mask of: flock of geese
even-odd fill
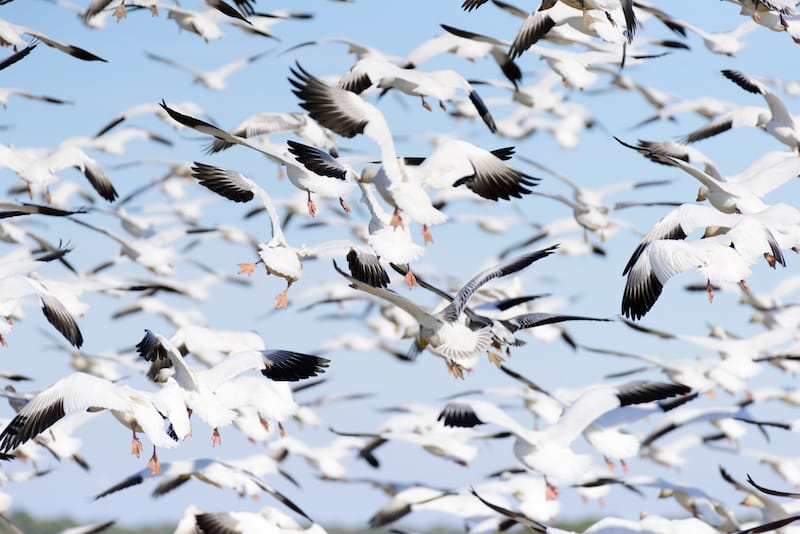
[[[796,445],[800,335],[799,211],[793,182],[800,176],[800,115],[792,114],[799,81],[768,78],[737,61],[750,45],[790,66],[800,43],[800,16],[792,0],[734,0],[701,8],[635,0],[437,1],[441,4],[318,0],[318,12],[274,9],[267,0],[88,0],[0,0],[0,86],[0,105],[0,168],[5,194],[0,204],[0,323],[2,397],[8,400],[0,425],[0,531],[19,532],[9,517],[18,505],[47,515],[64,493],[94,500],[80,516],[103,516],[105,503],[146,484],[160,498],[194,480],[193,504],[169,511],[177,534],[321,532],[336,522],[417,533],[441,522],[474,534],[514,529],[562,534],[556,522],[588,514],[596,520],[585,533],[800,532],[800,471]],[[694,64],[708,66],[716,88],[736,101],[691,96]],[[684,80],[682,96],[649,84],[648,69]],[[56,79],[63,64],[75,70],[43,95],[29,87],[49,69]],[[11,22],[40,11],[55,21],[46,31]],[[135,50],[138,60],[117,79],[106,68]],[[152,100],[91,102],[101,92],[134,98],[155,91]],[[400,55],[391,52],[406,36],[434,33]],[[685,296],[673,278],[689,272],[699,281]],[[239,58],[206,71],[220,49]],[[317,36],[300,43],[301,28],[319,21]],[[726,160],[713,160],[700,149],[716,142]],[[58,94],[77,79],[87,94]],[[218,492],[267,502],[223,501]],[[113,520],[69,532],[100,532]],[[88,118],[113,105],[97,127]],[[610,507],[575,510],[578,500]],[[53,347],[70,359],[54,365]],[[549,166],[558,158],[574,175]],[[414,32],[401,26],[413,10]],[[631,121],[618,128],[606,115]],[[238,91],[247,75],[256,87]],[[663,131],[662,140],[635,138]],[[66,471],[68,483],[49,484]],[[97,417],[106,426],[83,427]],[[202,105],[181,95],[202,95]]]

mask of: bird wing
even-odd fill
[[[523,255],[516,258],[499,266],[487,269],[479,273],[459,289],[452,302],[438,314],[447,321],[454,322],[460,316],[466,306],[469,299],[479,288],[491,280],[517,272],[526,267],[535,261],[550,255],[557,250],[558,244]]]

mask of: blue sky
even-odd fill
[[[142,10],[101,30],[88,30],[72,13],[47,1],[19,0],[0,7],[1,18],[87,49],[109,62],[81,62],[40,44],[29,58],[0,73],[0,84],[73,101],[73,105],[55,106],[15,98],[0,114],[0,143],[24,147],[52,147],[74,135],[90,135],[127,107],[142,103],[195,101],[220,125],[231,126],[255,111],[300,111],[287,79],[294,61],[318,76],[342,74],[354,60],[343,44],[327,43],[282,54],[290,46],[316,38],[345,37],[401,57],[423,40],[440,33],[440,22],[509,40],[521,22],[488,4],[472,14],[461,12],[458,0],[341,3],[328,1],[258,2],[259,9],[288,8],[314,13],[314,19],[280,22],[273,30],[280,41],[250,36],[231,26],[224,26],[225,38],[208,42],[180,29],[162,13],[155,19]],[[611,139],[676,139],[703,123],[697,116],[682,116],[675,123],[660,122],[635,130],[629,129],[652,112],[635,93],[589,94],[566,89],[569,99],[586,107],[596,119],[596,127],[582,133],[577,148],[562,149],[543,131],[521,142],[493,137],[480,122],[454,121],[435,106],[429,114],[411,97],[389,94],[379,101],[405,155],[424,155],[431,150],[424,133],[457,134],[489,149],[515,144],[517,152],[592,188],[623,180],[672,179],[669,187],[637,191],[634,198],[691,202],[698,185],[675,169],[653,165]],[[129,433],[104,414],[87,423],[81,434],[93,470],[87,474],[71,464],[54,465],[55,471],[35,481],[2,488],[14,496],[14,506],[39,515],[69,514],[82,519],[117,519],[127,524],[176,520],[189,502],[210,510],[256,510],[269,501],[249,502],[195,481],[161,500],[151,500],[152,482],[94,503],[90,496],[143,467],[143,461],[128,455]],[[298,401],[326,393],[362,392],[375,394],[366,400],[321,408],[326,424],[316,430],[287,425],[287,432],[318,445],[333,439],[326,426],[347,431],[373,431],[384,417],[377,408],[412,402],[439,403],[442,396],[469,389],[512,384],[486,361],[464,382],[452,380],[439,360],[426,355],[410,366],[376,353],[334,352],[326,384],[298,395]],[[326,259],[310,263],[289,295],[295,306],[286,311],[272,312],[273,298],[284,286],[281,280],[255,275],[248,290],[219,284],[200,305],[170,297],[166,301],[182,307],[198,306],[213,327],[257,331],[270,346],[309,351],[344,329],[359,329],[355,322],[325,320],[320,312],[299,313],[302,292],[335,276]],[[743,92],[719,74],[720,69],[735,68],[748,74],[785,79],[795,74],[787,65],[798,51],[787,35],[760,28],[745,37],[750,46],[734,58],[712,55],[693,34],[686,41],[690,47],[626,70],[637,81],[686,98],[710,95],[744,105],[762,105],[761,97]],[[619,273],[638,239],[632,232],[621,232],[604,243],[606,258],[558,256],[536,264],[523,277],[527,290],[574,298],[568,312],[612,318],[618,313],[624,279]],[[161,159],[204,162],[233,168],[259,180],[278,198],[294,194],[289,183],[277,181],[277,168],[256,154],[237,147],[222,155],[205,156],[199,133],[176,132],[150,116],[130,121],[171,139],[171,147],[136,140],[123,157],[95,154],[123,196],[163,172],[151,164],[116,170],[117,163]],[[420,450],[393,444],[380,453],[385,466],[377,473],[353,459],[347,462],[352,475],[461,487],[477,482],[493,470],[515,464],[509,441],[482,444],[478,460],[468,468],[446,464]],[[670,282],[645,324],[684,333],[705,334],[708,324],[720,324],[742,335],[759,331],[748,323],[749,310],[736,306],[737,295],[722,293],[709,305],[702,294],[684,294],[681,285],[700,280],[695,273]],[[303,484],[300,490],[280,480],[269,480],[323,524],[362,524],[385,498],[366,486],[319,481],[299,459],[290,459],[287,468]],[[522,224],[503,236],[482,234],[473,223],[454,223],[433,229],[435,238],[418,270],[437,269],[465,281],[499,250],[533,232]],[[548,388],[583,387],[631,364],[532,340],[508,364]],[[35,377],[24,389],[44,388],[68,372],[65,355],[51,349],[39,330],[46,326],[33,305],[8,337],[0,367]],[[91,310],[80,320],[89,354],[129,347],[139,340],[145,327],[170,335],[173,328],[158,317],[141,314],[113,321],[108,315],[135,297],[91,297]],[[641,349],[668,358],[693,357],[699,349],[677,342],[656,342],[617,323],[569,325],[569,331],[583,343],[633,352]],[[698,145],[727,173],[737,172],[768,150],[783,149],[772,138],[753,130],[730,132]],[[205,69],[266,50],[267,56],[229,78],[230,88],[218,94],[192,83],[189,75],[145,58],[150,52]],[[88,269],[115,252],[117,246],[65,221],[46,221],[49,238],[70,241],[75,249],[71,256],[79,269]],[[613,491],[605,509],[582,506],[576,495],[565,495],[561,518],[610,513],[636,517],[639,509],[677,514],[675,504]],[[209,430],[198,424],[194,436],[179,448],[161,453],[162,460],[207,456],[237,459],[258,451],[232,430],[223,431],[223,447],[211,450]],[[663,3],[669,13],[710,30],[729,30],[744,20],[733,4],[717,2]],[[528,197],[508,205],[455,205],[453,213],[517,214],[532,224],[570,215],[566,208],[545,198]],[[263,240],[269,235],[263,216],[242,221],[243,207],[223,202],[199,187],[189,188],[190,198],[211,200],[198,225],[239,224]],[[697,451],[690,470],[669,476],[719,492],[730,503],[735,496],[716,480],[717,452]],[[251,250],[230,245],[206,244],[192,251],[194,259],[234,275],[238,261],[253,261]],[[443,55],[424,68],[455,68],[469,79],[501,76],[490,59],[474,63]],[[790,256],[787,271],[773,274],[764,265],[755,265],[751,288],[764,291],[793,272],[797,259]],[[304,230],[296,223],[286,232],[293,245],[336,237],[338,229]],[[619,214],[645,231],[666,212],[666,208],[637,208]],[[530,52],[519,60],[527,82],[548,68]],[[742,478],[745,471],[769,477],[764,468],[731,455],[728,465]],[[636,38],[675,38],[655,20],[650,20]],[[560,182],[516,162],[521,169],[543,176],[539,189],[568,194]],[[792,385],[793,378],[767,369],[753,382]],[[377,153],[370,141],[339,140],[352,153]],[[793,436],[770,442],[772,452],[797,450]],[[144,210],[166,200],[150,192],[131,207]],[[795,203],[798,189],[791,183],[781,190],[779,200]],[[117,229],[115,218],[97,212],[91,220]],[[631,466],[638,473],[664,473],[639,460]],[[762,437],[753,432],[742,446],[767,447]],[[15,182],[13,172],[0,169],[4,185]],[[512,106],[490,107],[497,118],[512,110]],[[504,92],[480,87],[486,101]],[[64,274],[56,265],[41,271],[56,278]],[[199,276],[199,270],[184,266],[186,279]],[[329,217],[335,205],[322,208],[320,218]],[[147,387],[141,377],[131,377],[131,384]],[[444,519],[421,515],[421,524]],[[0,253],[12,252],[13,245],[0,244]],[[126,272],[147,276],[130,266]],[[432,300],[415,290],[415,298]]]

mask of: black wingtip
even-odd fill
[[[151,362],[159,360],[165,360],[169,359],[169,352],[165,346],[161,343],[157,337],[152,331],[145,329],[145,334],[141,341],[135,345],[137,353],[144,359]]]
[[[266,350],[262,352],[266,360],[266,367],[260,371],[265,376],[275,381],[295,381],[316,376],[325,372],[329,366],[330,360],[322,357],[285,350]]]
[[[461,403],[448,403],[438,415],[437,420],[442,422],[447,427],[471,428],[484,423],[475,413],[471,406]]]

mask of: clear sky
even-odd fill
[[[0,114],[0,143],[22,147],[53,147],[73,136],[90,136],[124,109],[142,103],[194,101],[219,125],[230,127],[257,111],[301,111],[286,77],[295,61],[316,75],[337,77],[355,60],[342,43],[327,43],[282,53],[294,44],[325,37],[346,38],[400,57],[438,32],[442,23],[509,40],[522,22],[488,4],[473,13],[462,12],[459,0],[361,0],[351,3],[311,0],[280,3],[258,0],[260,11],[283,8],[313,12],[313,19],[284,21],[274,25],[274,39],[253,36],[224,24],[224,39],[206,41],[177,27],[164,10],[155,18],[144,9],[99,30],[88,29],[71,11],[45,0],[17,0],[0,7],[0,18],[89,50],[109,62],[83,62],[40,44],[31,56],[0,73],[0,85],[73,101],[71,105],[58,106],[16,98]],[[597,187],[617,181],[671,179],[669,187],[644,189],[619,198],[691,202],[698,185],[679,170],[653,165],[612,139],[676,139],[702,124],[700,117],[687,115],[634,130],[630,129],[653,112],[638,93],[564,89],[569,101],[581,104],[593,115],[594,128],[580,133],[578,146],[564,149],[542,130],[524,141],[493,137],[480,122],[455,121],[435,105],[429,113],[411,96],[388,94],[376,103],[386,115],[403,155],[429,154],[428,134],[458,135],[488,149],[514,145],[517,153],[563,173],[585,187]],[[87,474],[73,464],[44,459],[53,472],[34,481],[2,487],[14,497],[14,507],[40,515],[70,514],[81,519],[116,519],[126,524],[175,521],[190,502],[208,510],[256,510],[270,499],[250,502],[195,481],[161,499],[150,499],[153,481],[93,503],[92,495],[144,467],[144,460],[129,455],[130,434],[105,414],[96,417],[79,432],[92,468]],[[298,401],[329,393],[360,392],[373,394],[367,399],[320,408],[324,423],[318,430],[287,424],[287,433],[319,445],[334,439],[328,429],[372,432],[386,416],[377,409],[407,403],[442,403],[441,397],[469,389],[515,385],[485,361],[463,382],[452,379],[439,359],[425,353],[415,364],[404,364],[379,353],[340,351],[328,355],[333,360],[324,385],[298,394]],[[289,292],[290,310],[273,312],[274,297],[285,283],[258,271],[247,289],[219,283],[202,303],[166,296],[172,306],[199,309],[213,327],[257,331],[270,347],[312,351],[332,335],[351,330],[368,333],[358,322],[324,318],[333,308],[300,312],[304,293],[323,281],[337,281],[327,259],[306,264],[303,277]],[[761,97],[743,92],[718,73],[731,67],[752,75],[785,79],[796,76],[798,48],[787,35],[759,28],[745,37],[748,47],[733,58],[711,54],[695,34],[685,39],[691,50],[678,50],[623,71],[638,82],[686,98],[710,96],[744,105],[763,105]],[[615,318],[625,281],[620,273],[639,236],[625,229],[603,242],[594,234],[589,239],[606,249],[606,257],[559,255],[536,264],[522,275],[526,290],[573,298],[565,312]],[[176,131],[149,115],[129,121],[170,139],[172,146],[134,140],[124,155],[94,154],[123,196],[164,172],[157,164],[115,168],[120,163],[151,160],[200,161],[236,169],[255,179],[280,199],[296,194],[288,182],[277,180],[277,167],[240,146],[211,157],[202,152],[207,140],[194,132]],[[377,473],[355,459],[347,460],[348,475],[461,487],[476,483],[493,470],[515,465],[510,440],[483,443],[477,460],[468,468],[445,463],[416,448],[391,443],[380,454],[383,467]],[[696,273],[671,281],[644,324],[702,336],[713,323],[743,335],[760,331],[748,323],[751,311],[735,305],[739,295],[720,293],[711,305],[703,294],[682,292],[681,285],[701,281]],[[289,459],[287,468],[302,484],[301,490],[280,479],[268,479],[322,524],[364,524],[385,498],[365,485],[319,481],[300,459]],[[515,351],[509,365],[549,389],[583,387],[636,364],[571,350],[559,341],[548,343],[529,337],[529,345]],[[521,222],[503,235],[485,234],[470,222],[455,222],[433,229],[435,239],[418,268],[420,272],[440,271],[463,281],[489,263],[498,251],[535,231]],[[0,367],[34,377],[34,382],[16,386],[26,390],[42,389],[70,371],[66,357],[41,332],[47,325],[32,304],[0,350]],[[132,347],[147,327],[170,336],[175,328],[153,314],[138,314],[112,320],[110,314],[135,300],[135,295],[85,296],[91,308],[79,321],[89,355]],[[615,323],[569,325],[569,332],[582,343],[632,352],[645,351],[667,358],[693,357],[700,349],[675,341],[657,341]],[[694,454],[689,470],[668,473],[642,461],[631,462],[632,472],[661,474],[720,493],[728,503],[736,496],[718,481],[717,463],[725,462],[741,479],[746,471],[772,480],[754,460],[703,450]],[[784,149],[768,135],[753,130],[730,132],[697,145],[715,160],[723,173],[735,173],[767,151]],[[85,271],[116,253],[116,245],[65,220],[28,222],[54,241],[61,239],[75,247],[69,258]],[[456,203],[449,214],[515,215],[532,225],[571,215],[566,207],[542,197],[527,197],[509,204]],[[674,502],[659,502],[651,491],[644,500],[614,489],[604,509],[582,505],[574,493],[565,493],[560,518],[610,513],[634,517],[641,511],[679,513]],[[241,219],[247,208],[225,202],[204,189],[187,184],[187,198],[209,202],[195,222],[198,226],[239,225],[260,239],[269,237],[266,218]],[[192,438],[174,450],[161,452],[162,460],[200,457],[239,458],[259,451],[231,429],[223,430],[223,446],[212,450],[209,429],[198,422]],[[669,13],[712,31],[728,30],[745,21],[731,2],[660,2]],[[190,75],[146,58],[146,51],[207,70],[262,51],[268,55],[230,77],[228,90],[216,93],[192,82]],[[237,263],[256,259],[249,248],[213,242],[192,249],[192,258],[223,272],[235,275]],[[472,62],[441,55],[423,68],[455,68],[469,79],[501,78],[492,60]],[[342,236],[342,228],[305,229],[295,220],[285,231],[294,245]],[[795,271],[798,258],[791,256],[786,270],[776,273],[756,264],[750,287],[764,291]],[[767,448],[776,453],[796,452],[796,437],[775,436],[769,444],[753,430],[741,446]],[[669,208],[636,208],[619,214],[646,232]],[[165,208],[166,198],[156,190],[133,202],[129,210],[144,213]],[[530,51],[520,58],[525,83],[537,78],[549,67]],[[479,88],[497,120],[515,108],[492,103],[508,94],[496,88]],[[677,37],[650,18],[634,42]],[[363,139],[340,140],[343,154],[376,155],[375,146]],[[793,385],[795,378],[768,368],[752,384]],[[570,194],[557,180],[515,161],[517,167],[542,177],[539,190]],[[90,220],[121,232],[98,198]],[[772,199],[797,204],[797,184],[791,183]],[[201,277],[201,271],[183,262],[177,276],[185,281]],[[121,276],[150,277],[143,269],[129,265],[112,272]],[[338,219],[337,206],[321,204],[319,220]],[[13,172],[0,168],[4,190],[16,182]],[[67,276],[59,266],[46,266],[41,273],[57,278]],[[724,396],[699,402],[730,405],[734,399]],[[421,516],[411,524],[440,521],[443,517]],[[606,74],[592,89],[606,89],[610,79]],[[129,384],[148,387],[141,376],[131,376]],[[435,303],[417,288],[412,298]],[[654,426],[652,421],[633,428],[642,434]],[[17,245],[1,244],[0,255],[12,252]],[[76,171],[61,173],[84,186]],[[794,417],[779,410],[768,417]],[[11,417],[11,408],[2,408],[0,416]],[[526,10],[538,4],[518,1]],[[798,101],[786,98],[794,112]]]

